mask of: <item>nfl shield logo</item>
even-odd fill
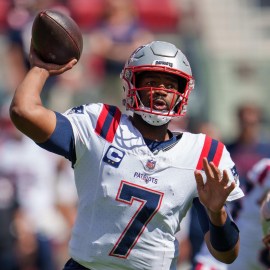
[[[156,162],[157,161],[152,160],[148,160],[146,164],[146,166],[149,170],[153,170],[155,168]]]

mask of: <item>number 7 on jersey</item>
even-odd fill
[[[123,258],[127,258],[133,248],[147,225],[160,208],[163,197],[163,193],[137,185],[124,181],[122,181],[119,188],[116,200],[130,205],[135,201],[140,202],[140,206],[139,207],[129,222],[121,235],[114,246],[109,255]]]

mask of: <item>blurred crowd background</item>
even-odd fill
[[[76,195],[70,163],[37,147],[14,128],[9,120],[8,109],[13,93],[29,68],[28,57],[32,23],[37,12],[43,9],[56,9],[69,15],[75,20],[82,30],[84,42],[83,52],[80,60],[74,69],[60,76],[49,78],[42,94],[43,102],[52,109],[63,112],[71,107],[90,102],[101,102],[113,104],[122,108],[122,88],[119,76],[125,61],[136,47],[152,40],[161,40],[172,42],[184,52],[190,62],[195,80],[195,90],[191,94],[187,116],[171,123],[171,128],[175,130],[188,130],[194,132],[203,132],[223,141],[228,147],[239,170],[243,187],[248,187],[247,171],[262,157],[270,157],[270,0],[229,0],[223,1],[203,0],[13,0],[0,0],[0,159],[0,270],[60,270],[68,256],[67,245],[76,210]],[[200,248],[202,236],[197,229],[196,217],[191,212],[182,226],[183,232],[178,236],[181,243],[180,269],[190,269],[195,255]]]

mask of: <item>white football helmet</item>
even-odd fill
[[[174,45],[170,43],[162,41],[154,41],[136,49],[132,54],[126,63],[122,71],[120,76],[122,80],[125,93],[125,98],[122,100],[127,110],[131,110],[140,115],[148,123],[155,126],[163,125],[169,122],[172,117],[177,117],[185,115],[189,96],[194,87],[194,80],[192,76],[191,68],[187,59],[183,53]],[[136,76],[145,71],[151,71],[163,72],[175,75],[179,78],[179,87],[178,92],[171,89],[163,89],[163,90],[174,94],[173,100],[175,101],[168,110],[164,111],[154,110],[151,105],[148,107],[142,103],[139,95],[140,91],[150,91],[150,98],[153,99],[153,93],[160,88],[149,87],[137,88],[136,81]],[[152,100],[150,103],[153,104]]]

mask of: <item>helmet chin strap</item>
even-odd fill
[[[174,108],[179,104],[182,99],[181,95],[171,111],[166,111],[162,112],[157,110],[152,110],[148,107],[144,106],[138,94],[137,93],[137,97],[140,103],[139,109],[140,108],[142,110],[138,111],[135,111],[133,112],[141,116],[144,121],[151,125],[156,126],[161,126],[168,123],[172,118],[172,116],[169,116],[174,114]]]
[[[168,123],[172,118],[172,117],[168,115],[155,114],[149,113],[151,112],[139,111],[138,111],[133,112],[141,116],[144,121],[151,125],[156,126],[161,126]],[[144,110],[151,110],[148,108],[144,107]]]

